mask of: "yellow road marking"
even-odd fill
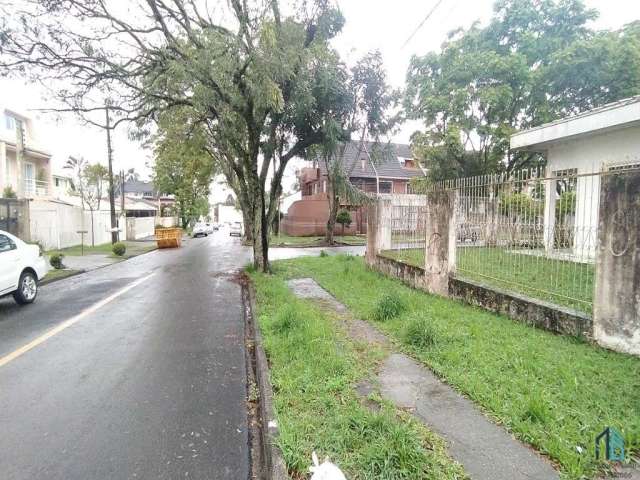
[[[152,273],[137,280],[136,280],[120,290],[89,307],[73,317],[64,321],[42,335],[36,338],[27,344],[0,358],[0,367],[4,366],[37,346],[88,316],[140,284],[152,277],[156,273]]]

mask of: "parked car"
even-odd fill
[[[208,234],[213,234],[216,229],[214,225],[215,224],[210,223],[206,223],[206,229]]]
[[[17,304],[29,304],[35,300],[38,292],[38,283],[47,273],[46,263],[39,246],[28,244],[7,232],[0,230],[0,297],[12,294]]]
[[[241,237],[243,234],[243,226],[242,222],[232,222],[230,226],[230,236],[237,236]]]
[[[192,235],[195,239],[195,237],[204,236],[206,237],[208,234],[208,232],[206,224],[202,223],[197,223],[194,227],[192,231]]]

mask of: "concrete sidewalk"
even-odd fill
[[[461,464],[472,479],[513,480],[554,480],[559,478],[558,474],[549,462],[530,447],[518,441],[509,433],[491,421],[468,399],[443,382],[427,368],[405,355],[393,351],[393,345],[388,338],[368,323],[351,317],[347,309],[311,278],[289,280],[288,285],[295,294],[302,298],[318,300],[341,315],[345,322],[346,330],[350,336],[359,341],[381,345],[389,351],[388,357],[384,360],[379,373],[376,386],[383,398],[392,402],[399,408],[410,412],[429,428],[447,440],[450,455]]]

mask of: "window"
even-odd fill
[[[640,163],[630,163],[628,164],[621,164],[613,165],[609,166],[608,170],[611,171],[631,170],[640,168]]]
[[[8,237],[5,235],[0,235],[0,253],[9,251],[14,250],[17,248],[15,243]]]
[[[60,187],[61,179],[57,177],[54,178],[55,185],[56,187]]]
[[[413,194],[413,190],[409,181],[405,185],[405,193],[409,194]]]
[[[384,193],[388,194],[392,193],[392,189],[393,183],[390,181],[380,181],[379,184],[379,193]]]
[[[149,191],[145,191],[144,193],[143,191],[143,197],[153,197],[153,192]]]
[[[10,115],[5,113],[4,115],[5,127],[8,130],[15,130],[16,128],[16,121],[14,117]]]

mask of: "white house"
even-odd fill
[[[9,188],[15,192],[18,198],[48,198],[51,194],[52,177],[51,172],[51,155],[45,147],[41,144],[35,123],[32,118],[20,113],[0,107],[0,196],[5,189]]]
[[[550,179],[545,190],[544,235],[547,251],[553,247],[553,232],[555,227],[557,194],[553,178],[574,177],[576,198],[574,229],[574,253],[579,257],[593,257],[595,253],[600,184],[600,174],[609,170],[636,167],[640,166],[640,95],[618,101],[586,112],[514,134],[510,140],[511,149],[545,153],[547,164],[546,177]]]

